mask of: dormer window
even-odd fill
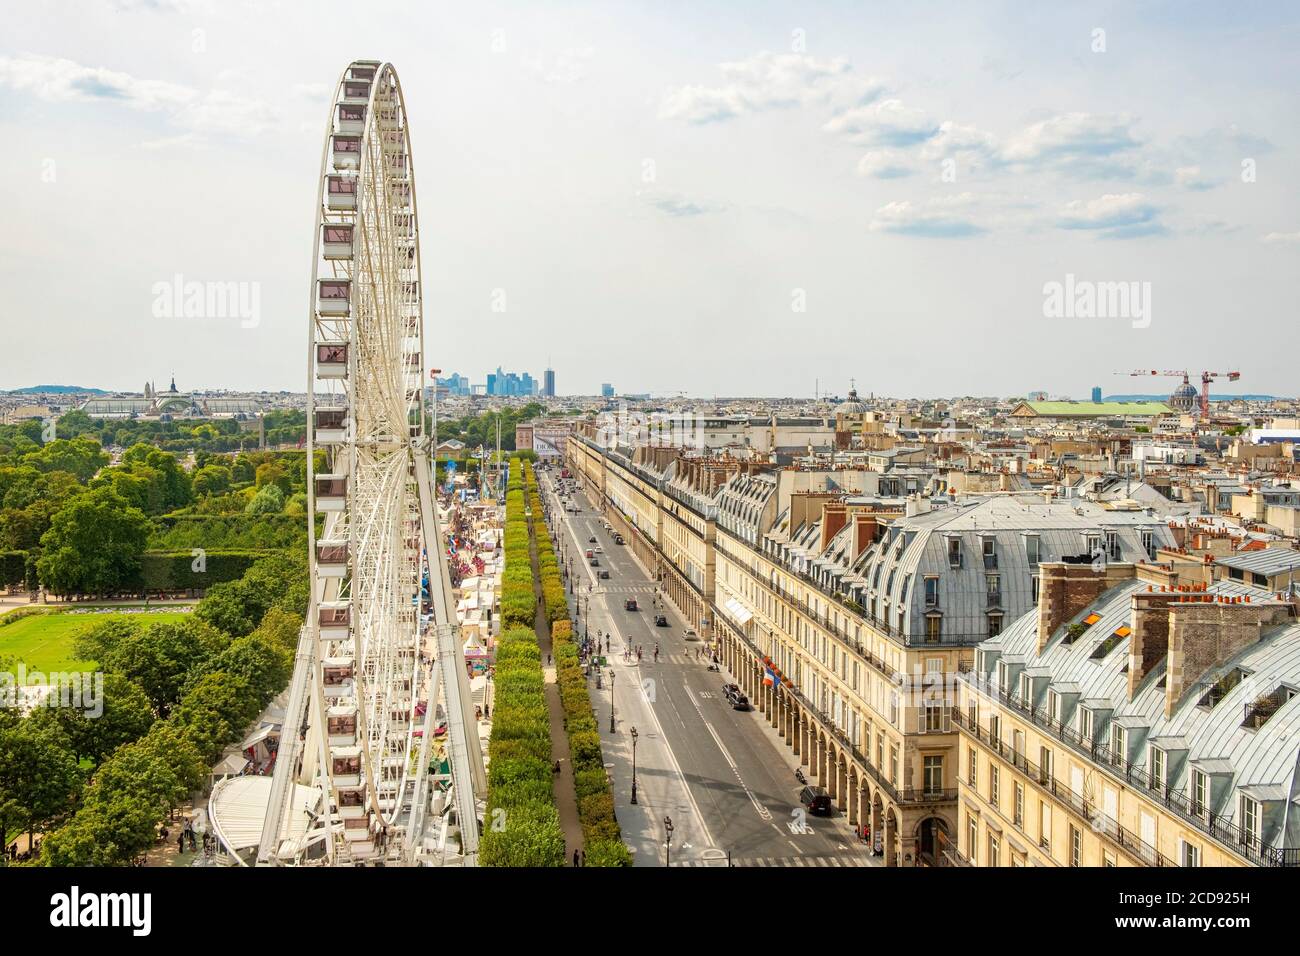
[[[1152,744],[1149,755],[1149,787],[1153,790],[1162,790],[1166,788],[1167,764],[1167,755],[1165,751]]]
[[[1053,724],[1059,722],[1060,716],[1060,697],[1056,690],[1049,689],[1047,697],[1048,717]]]
[[[1092,711],[1088,708],[1084,707],[1079,707],[1079,732],[1084,741],[1090,743],[1094,738],[1094,716]]]
[[[1019,696],[1022,703],[1026,706],[1032,705],[1032,680],[1028,674],[1022,673],[1019,678]]]
[[[1197,704],[1203,707],[1212,708],[1232,691],[1248,675],[1239,667],[1230,670],[1211,686]]]
[[[1126,762],[1127,748],[1127,729],[1117,724],[1111,727],[1111,765],[1122,768]]]
[[[1041,542],[1039,535],[1035,534],[1025,535],[1025,544],[1026,558],[1031,567],[1038,565],[1040,560]]]
[[[1118,561],[1121,556],[1118,533],[1114,531],[1108,531],[1106,534],[1106,548],[1108,557],[1112,560]]]
[[[1256,699],[1246,708],[1246,715],[1241,727],[1251,730],[1256,730],[1263,726],[1279,709],[1296,696],[1296,691],[1290,687],[1280,686],[1272,692]]]
[[[924,595],[925,607],[930,608],[937,608],[939,605],[939,578],[936,576],[928,576],[924,578]]]
[[[960,569],[962,565],[961,544],[960,538],[956,537],[951,537],[947,539],[947,548],[948,562],[951,569]]]
[[[1122,626],[1101,642],[1091,655],[1091,659],[1098,660],[1104,659],[1120,642],[1131,634],[1130,628],[1126,626]]]
[[[1198,817],[1203,817],[1208,810],[1209,800],[1209,777],[1203,770],[1194,769],[1192,775],[1191,813]]]
[[[1239,841],[1241,845],[1253,848],[1259,846],[1260,842],[1261,820],[1259,803],[1254,799],[1242,793],[1239,797]]]
[[[996,545],[996,539],[992,537],[984,537],[982,540],[982,553],[984,568],[986,571],[997,570],[998,564]]]

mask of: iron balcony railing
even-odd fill
[[[1119,779],[1145,792],[1147,799],[1164,807],[1253,865],[1272,867],[1300,867],[1300,847],[1274,847],[1266,845],[1256,834],[1246,831],[1203,805],[1198,806],[1185,792],[1160,782],[1154,782],[1146,769],[1111,751],[1109,747],[1083,736],[1078,730],[1051,717],[1043,708],[1027,704],[1018,695],[998,687],[995,692],[986,684],[982,689],[1024,716],[1037,726]],[[952,718],[961,727],[970,728],[970,719],[954,709]],[[959,679],[970,679],[959,674]]]
[[[779,692],[787,694],[800,703],[826,733],[835,738],[843,751],[850,755],[864,773],[872,778],[894,803],[900,805],[915,805],[954,802],[958,793],[955,788],[937,789],[925,787],[897,787],[873,764],[844,731],[826,719],[822,711],[800,692],[787,685],[782,685]],[[746,634],[727,624],[740,641],[745,644],[760,661],[764,654]]]
[[[994,738],[985,730],[960,713],[953,713],[953,720],[958,726],[987,747],[1028,778],[1031,782],[1051,795],[1088,823],[1091,829],[1105,837],[1141,865],[1165,867],[1178,865],[1099,809],[1085,796],[1077,793],[1027,757],[1007,745],[999,738]]]

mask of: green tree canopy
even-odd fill
[[[133,507],[109,488],[98,488],[72,499],[53,516],[49,530],[43,535],[40,542],[43,552],[37,563],[38,574],[44,584],[58,594],[102,594],[124,589],[135,582],[140,566],[140,556],[146,547],[150,526],[147,516],[137,508]]]

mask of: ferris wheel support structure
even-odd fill
[[[286,848],[281,838],[293,781],[310,782],[323,793],[315,820],[324,833],[326,862],[352,865],[418,859],[430,795],[429,748],[439,704],[443,706],[451,781],[465,862],[474,863],[478,841],[477,796],[487,789],[476,725],[470,714],[469,689],[430,475],[423,380],[425,372],[419,242],[413,163],[405,101],[392,65],[358,59],[342,71],[326,131],[318,186],[309,323],[307,454],[310,604],[290,690],[289,705],[258,857],[264,865],[280,862],[315,840]]]

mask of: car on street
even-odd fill
[[[666,616],[662,615],[656,615],[654,620],[655,626],[661,627],[665,627],[669,626]]]
[[[608,570],[602,569],[598,573],[598,577],[603,580],[607,580],[610,579],[610,574]]]
[[[724,697],[731,706],[736,710],[748,710],[750,705],[747,697],[741,690],[739,686],[733,683],[723,683],[723,689]]]
[[[588,542],[594,544],[597,542],[597,538],[594,536],[590,536],[588,540],[590,541]]]
[[[592,557],[589,562],[591,567],[599,567],[599,561],[596,557]]]
[[[687,628],[684,633],[684,639],[687,641],[697,641],[700,639],[694,629]]]
[[[620,545],[624,545],[624,540],[622,535],[616,533],[613,537],[615,544]]]
[[[810,785],[802,788],[800,792],[800,803],[810,814],[820,816],[831,816],[833,811],[832,799],[824,787]]]
[[[635,598],[629,598],[625,601],[624,606],[625,610],[632,611],[638,611],[639,607]]]
[[[587,549],[585,552],[585,557],[589,559],[594,557],[596,555],[592,549]]]

